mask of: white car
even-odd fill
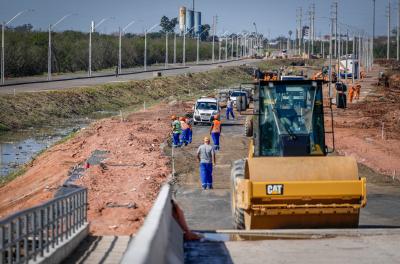
[[[203,97],[202,98],[198,99],[195,104],[193,108],[194,108],[193,121],[194,125],[201,123],[208,123],[208,124],[212,122],[212,118],[211,117],[215,115],[220,114],[220,107],[217,98]]]

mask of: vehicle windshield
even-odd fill
[[[278,156],[285,155],[285,148],[294,155],[323,155],[325,146],[324,137],[322,95],[322,91],[311,84],[271,84],[260,88],[260,114],[260,130],[261,135],[260,146],[260,151],[261,155],[270,156]]]
[[[246,94],[243,92],[232,92],[231,96],[233,97],[237,97]]]
[[[213,102],[198,102],[196,106],[196,109],[201,110],[217,110],[217,104]]]

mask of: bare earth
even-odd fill
[[[73,166],[85,164],[87,160],[95,150],[108,151],[106,158],[101,164],[91,166],[85,170],[83,176],[74,183],[88,188],[88,217],[91,224],[91,234],[96,235],[130,235],[135,233],[142,223],[158,193],[160,187],[167,179],[170,174],[170,159],[164,156],[161,148],[169,133],[170,115],[178,113],[189,106],[181,104],[168,105],[161,104],[144,112],[142,111],[131,115],[122,122],[119,117],[101,120],[80,132],[71,140],[53,147],[34,161],[26,173],[8,184],[0,188],[0,216],[2,217],[16,211],[34,206],[51,198],[68,177],[68,172]]]
[[[400,101],[400,89],[398,92],[381,86],[377,86],[379,71],[384,70],[377,65],[374,70],[368,74],[366,78],[361,81],[362,86],[360,100],[348,104],[347,110],[339,109],[334,110],[336,149],[339,153],[348,156],[354,156],[358,162],[364,164],[377,172],[391,176],[400,179]]]

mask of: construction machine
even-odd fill
[[[318,80],[326,82],[329,82],[329,67],[323,67],[321,71],[316,72],[311,78],[313,80]],[[331,82],[333,83],[337,82],[337,76],[336,72],[332,71],[331,76]]]
[[[325,134],[331,134],[334,143],[333,126],[333,119],[330,123],[332,127],[330,131],[326,131],[324,117],[323,82],[310,80],[288,80],[286,81],[261,81],[254,83],[254,107],[253,112],[246,121],[246,133],[251,139],[247,158],[234,162],[231,175],[232,191],[232,211],[235,228],[240,229],[306,228],[352,228],[358,226],[360,209],[366,205],[366,179],[358,177],[358,167],[354,158],[341,156],[329,155],[333,150],[328,148],[325,141]],[[332,110],[331,105],[327,108]]]

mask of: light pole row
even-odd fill
[[[58,24],[59,24],[69,17],[78,14],[73,13],[65,15],[53,24],[49,24],[48,31],[48,40],[47,79],[48,81],[52,80],[52,32]],[[7,22],[2,22],[1,56],[1,85],[5,84],[5,29],[10,23],[23,14],[35,10],[28,9],[18,13]],[[100,25],[111,19],[115,19],[115,17],[102,18],[96,25],[92,20],[89,33],[88,72],[88,76],[92,78],[92,35]],[[247,33],[242,36],[242,37],[236,36],[236,59],[242,56],[248,56],[248,45]],[[124,27],[119,29],[118,56],[118,61],[117,72],[118,74],[122,73],[122,37],[126,30],[136,22],[133,20]],[[144,70],[147,71],[147,34],[160,24],[155,24],[150,28],[145,30],[144,35]],[[200,41],[201,35],[205,33],[207,29],[197,34],[196,60],[196,64],[199,64],[200,58]],[[185,29],[183,36],[183,54],[182,62],[183,66],[186,66],[186,35],[191,29],[187,30]],[[166,38],[165,43],[166,47],[165,56],[165,68],[168,68],[168,32],[166,32]],[[227,31],[221,35],[225,37],[225,61],[228,60],[228,40]],[[212,51],[212,61],[215,62],[214,50],[215,44],[215,32],[213,32]],[[176,34],[174,34],[174,54],[173,63],[176,64]],[[231,59],[233,59],[234,47],[234,38],[232,35],[231,42]],[[221,61],[221,38],[219,41],[219,61]],[[239,54],[239,45],[241,44],[240,48],[243,54]],[[244,44],[243,42],[243,36],[244,38]]]

